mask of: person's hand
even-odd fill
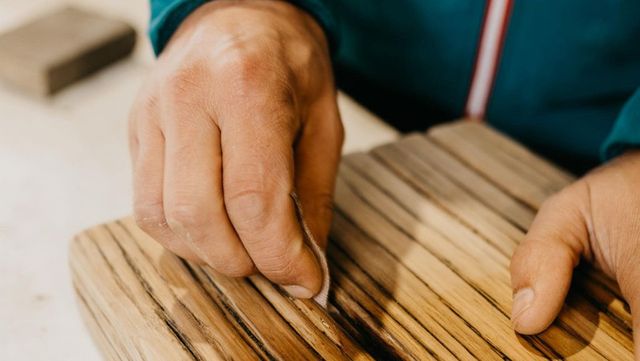
[[[593,171],[552,197],[543,204],[527,235],[514,254],[511,263],[512,286],[514,290],[514,302],[512,312],[512,320],[516,331],[523,334],[533,334],[541,332],[549,326],[561,309],[570,285],[573,270],[581,258],[591,262],[618,282],[622,293],[629,304],[633,318],[633,325],[636,353],[636,358],[640,357],[638,350],[640,343],[640,151],[628,153]]]
[[[223,274],[237,278],[259,272],[296,297],[310,298],[321,289],[322,271],[312,251],[305,243],[290,194],[295,190],[302,204],[307,222],[316,239],[325,247],[331,216],[332,196],[343,136],[326,40],[320,27],[309,15],[289,4],[279,1],[217,1],[199,7],[179,28],[160,57],[134,105],[130,121],[130,143],[134,172],[134,214],[138,225],[153,238],[181,257],[206,264]]]

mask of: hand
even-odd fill
[[[310,298],[320,290],[322,281],[321,269],[310,248],[306,246],[290,195],[295,189],[301,201],[307,222],[316,239],[324,246],[330,225],[332,197],[343,136],[326,42],[322,30],[309,15],[283,1],[232,1],[218,0],[201,7],[187,19],[173,36],[142,89],[132,111],[130,122],[130,139],[134,173],[134,211],[137,224],[152,237],[179,256],[198,262],[203,262],[222,274],[235,277],[246,276],[258,271],[296,297]]]
[[[638,348],[640,342],[640,151],[628,153],[593,171],[555,195],[543,204],[527,235],[514,254],[511,263],[512,284],[514,291],[514,303],[512,311],[512,320],[516,331],[525,334],[539,333],[549,326],[561,309],[570,285],[573,269],[578,263],[581,257],[592,263],[618,282],[622,293],[628,302],[633,316],[636,357],[640,356]]]

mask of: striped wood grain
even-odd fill
[[[328,254],[333,283],[328,311],[309,301],[292,299],[259,275],[243,280],[227,278],[172,256],[136,227],[130,217],[99,226],[78,234],[71,246],[71,267],[80,310],[92,335],[107,359],[116,360],[307,360],[390,359],[413,360],[527,360],[550,359],[589,360],[632,360],[631,317],[615,283],[594,269],[580,268],[564,309],[554,324],[540,336],[517,336],[510,327],[511,293],[508,268],[509,258],[544,200],[570,182],[573,178],[511,140],[478,123],[458,122],[431,129],[427,134],[414,134],[370,151],[346,156],[340,169],[335,196],[336,211]]]

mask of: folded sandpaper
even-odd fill
[[[328,296],[330,285],[330,276],[326,256],[323,250],[322,250],[313,236],[307,224],[304,219],[301,202],[295,192],[290,195],[294,201],[296,209],[297,217],[303,231],[304,240],[307,245],[313,252],[321,268],[323,275],[323,281],[321,290],[313,299],[321,306],[326,309],[328,304]]]

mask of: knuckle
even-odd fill
[[[165,218],[163,213],[162,206],[156,203],[136,203],[134,206],[134,220],[138,227],[147,232],[164,227],[166,224]]]
[[[288,66],[284,64],[277,52],[266,56],[264,52],[256,50],[238,49],[232,49],[222,58],[218,61],[216,73],[225,84],[228,92],[236,96],[248,97],[248,100],[267,99],[271,102],[283,105],[290,105],[295,103],[291,74]]]
[[[189,64],[187,65],[182,65],[179,69],[175,70],[166,78],[162,89],[165,97],[172,100],[187,103],[195,98],[200,96],[203,86],[203,82],[206,78],[206,70],[205,72],[199,64]]]
[[[143,114],[153,114],[157,113],[159,106],[158,97],[154,94],[149,94],[139,101],[139,110],[137,110]]]
[[[234,48],[226,52],[224,56],[219,59],[218,65],[224,73],[232,75],[238,79],[245,80],[252,80],[259,72],[264,63],[264,58],[256,52],[240,48]]]
[[[165,211],[166,215],[166,219],[169,224],[174,224],[186,229],[196,229],[202,227],[206,222],[206,218],[201,210],[195,204],[176,204],[172,205],[168,205]]]
[[[129,132],[131,134],[137,131],[138,125],[148,120],[156,118],[159,110],[158,103],[158,99],[155,93],[143,92],[145,93],[139,95],[131,108],[128,115]]]
[[[231,191],[225,194],[227,198],[225,202],[229,211],[229,215],[237,229],[237,231],[242,233],[249,232],[253,233],[261,230],[266,226],[268,207],[266,199],[266,191],[253,187],[248,188],[240,188],[236,191]]]
[[[227,261],[216,267],[213,267],[216,271],[226,276],[236,278],[246,277],[252,275],[254,272],[254,268],[253,264],[249,261],[243,261],[234,260],[230,261]]]
[[[303,40],[299,40],[295,41],[291,41],[288,45],[292,50],[293,56],[292,62],[295,67],[308,68],[317,63],[318,59],[321,59],[322,55],[323,55],[320,50],[317,46],[313,46],[309,41]]]

